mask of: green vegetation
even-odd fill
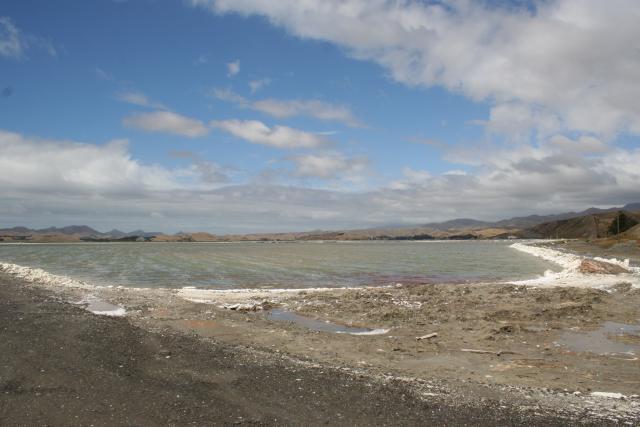
[[[626,231],[639,224],[638,220],[622,211],[619,211],[617,216],[615,220],[611,224],[608,230],[610,235],[615,235]]]

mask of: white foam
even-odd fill
[[[22,266],[16,264],[4,263],[0,263],[0,272],[6,273],[31,283],[36,283],[41,285],[52,286],[54,287],[59,286],[86,289],[94,288],[94,286],[81,281],[76,280],[66,276],[52,274],[42,269]]]
[[[382,286],[350,287],[299,288],[285,288],[263,289],[248,288],[236,289],[202,289],[190,287],[185,287],[175,290],[176,295],[188,301],[207,304],[212,304],[226,302],[244,302],[253,299],[271,300],[280,297],[285,298],[301,292],[323,292],[344,291],[356,289],[360,290],[369,289],[381,289],[394,287],[390,285]]]
[[[563,269],[559,272],[548,270],[541,276],[533,279],[511,282],[519,285],[548,286],[558,286],[585,287],[601,289],[606,289],[621,283],[629,283],[634,288],[640,288],[640,268],[629,266],[629,260],[608,259],[597,257],[592,259],[617,265],[626,269],[630,272],[615,275],[611,274],[584,274],[578,270],[585,257],[548,248],[523,244],[524,243],[514,243],[509,247],[557,264]]]
[[[8,274],[28,282],[49,287],[65,287],[85,289],[94,289],[98,287],[71,278],[66,276],[52,274],[41,269],[22,266],[16,264],[4,263],[0,263],[0,272]],[[98,315],[102,315],[114,317],[126,316],[126,309],[120,306],[111,304],[98,298],[93,295],[87,295],[81,301],[73,303],[83,305],[86,310]]]

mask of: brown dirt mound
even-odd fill
[[[618,265],[606,262],[594,260],[584,259],[579,268],[580,273],[593,274],[614,274],[627,273],[628,270]]]

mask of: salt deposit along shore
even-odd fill
[[[0,275],[9,294],[17,287],[53,305],[69,301],[90,308],[90,301],[111,304],[110,314],[121,308],[125,317],[104,317],[106,328],[134,327],[138,334],[158,334],[165,337],[182,337],[235,349],[253,360],[272,359],[307,373],[314,369],[357,376],[374,388],[394,384],[404,393],[423,417],[434,416],[434,408],[461,408],[483,425],[511,421],[516,424],[616,423],[634,425],[640,420],[640,336],[634,327],[640,324],[640,290],[637,284],[637,265],[618,261],[629,273],[610,275],[581,273],[577,270],[583,257],[562,252],[559,247],[538,251],[538,256],[566,257],[558,277],[550,273],[526,283],[401,285],[381,288],[236,291],[228,292],[187,289],[138,289],[97,287],[31,269],[2,265]],[[317,331],[310,325],[279,320],[270,315],[272,307],[318,322],[386,332],[370,335]],[[305,392],[311,392],[305,375],[300,374]],[[219,374],[197,370],[202,378]],[[170,360],[184,355],[168,354]],[[460,423],[460,419],[451,419],[448,424]],[[495,419],[486,418],[489,409]],[[332,418],[338,423],[348,419]]]

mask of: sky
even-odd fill
[[[481,0],[275,0],[64,0],[60,1],[8,0],[0,3],[0,228],[21,225],[38,228],[84,223],[100,230],[200,231],[238,233],[415,225],[461,217],[494,221],[519,215],[555,213],[640,202],[640,3],[636,0]]]

